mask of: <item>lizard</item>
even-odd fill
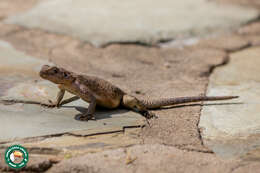
[[[86,121],[93,119],[95,119],[94,113],[97,105],[103,107],[111,109],[115,109],[121,106],[122,107],[138,112],[145,116],[145,117],[150,118],[154,116],[149,110],[153,109],[157,109],[166,106],[193,102],[204,101],[226,100],[231,99],[238,98],[238,96],[192,96],[188,97],[166,98],[157,99],[153,100],[139,99],[125,92],[120,88],[105,80],[94,76],[84,75],[78,74],[56,66],[43,65],[41,69],[39,74],[41,78],[48,80],[58,86],[59,90],[56,101],[54,102],[50,101],[49,100],[50,104],[41,104],[44,106],[55,107],[59,107],[64,104],[74,101],[78,99],[81,99],[89,103],[89,106],[86,112],[82,114],[79,118],[79,120]],[[74,97],[62,101],[65,91],[72,93]],[[36,102],[32,102],[32,104],[40,104],[42,103]]]

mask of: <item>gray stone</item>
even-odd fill
[[[23,103],[8,105],[0,104],[0,119],[1,123],[0,130],[0,141],[29,137],[46,135],[57,134],[68,132],[77,133],[79,136],[81,133],[76,131],[82,131],[83,135],[118,131],[122,131],[125,126],[135,126],[142,125],[144,118],[139,114],[125,110],[121,110],[109,111],[105,110],[101,111],[97,111],[97,121],[90,121],[86,122],[78,121],[74,119],[76,115],[81,114],[86,111],[88,104],[80,100],[62,106],[60,109],[52,109],[44,108],[38,105],[22,104]],[[48,100],[54,100],[58,90],[55,85],[47,81],[41,80],[38,75],[39,70],[43,64],[47,64],[49,62],[32,57],[31,57],[13,49],[12,46],[4,42],[0,42],[0,80],[1,84],[0,89],[0,99],[11,99],[28,100],[48,103]],[[71,94],[66,94],[64,98],[68,98],[72,96]]]
[[[75,120],[74,117],[78,114],[82,113],[76,109],[82,109],[81,106],[86,106],[86,104],[81,101],[69,104],[58,109],[51,109],[41,108],[40,106],[24,105],[19,104],[11,106],[6,106],[0,105],[0,111],[1,109],[0,117],[1,121],[0,134],[0,141],[20,138],[29,137],[57,134],[73,131],[90,129],[93,134],[109,132],[122,131],[124,126],[136,126],[141,124],[136,120],[141,119],[141,115],[135,113],[122,110],[113,111],[97,112],[97,121],[92,121],[84,122]],[[77,106],[73,105],[76,104]]]
[[[209,141],[209,145],[214,147],[216,152],[223,155],[230,155],[222,152],[219,146],[224,144],[214,145],[214,141],[228,141],[226,146],[233,146],[233,150],[227,150],[227,152],[238,153],[244,153],[251,148],[255,148],[260,146],[259,141],[259,135],[257,136],[260,132],[260,70],[260,61],[259,57],[260,51],[260,47],[255,47],[231,54],[231,59],[228,65],[216,69],[210,79],[207,95],[238,95],[241,97],[236,100],[226,101],[227,104],[224,104],[216,105],[220,102],[216,102],[216,104],[205,106],[203,108],[199,125],[203,129],[202,136],[205,141]],[[252,145],[248,145],[248,140],[244,140],[249,137]],[[233,151],[236,150],[242,150],[244,151]],[[226,147],[222,147],[224,151]],[[251,138],[253,134],[255,137]],[[237,145],[231,145],[232,143]],[[244,147],[241,147],[243,143]]]
[[[101,0],[94,1],[88,0],[45,0],[27,12],[9,18],[4,22],[8,23],[17,24],[31,28],[41,28],[45,30],[58,33],[71,35],[98,46],[113,42],[131,42],[154,43],[160,40],[166,40],[186,36],[204,35],[210,33],[234,28],[244,23],[257,17],[257,11],[252,9],[245,9],[241,7],[225,6],[204,0],[192,0],[174,1],[170,0],[156,1],[152,2],[148,0],[122,1],[113,0],[108,2]]]

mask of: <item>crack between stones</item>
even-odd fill
[[[245,45],[234,50],[225,50],[225,52],[229,54],[233,53],[244,50],[245,49],[252,47],[252,43],[248,42],[249,43]]]
[[[152,42],[146,42],[138,40],[134,41],[111,41],[100,46],[100,48],[106,48],[110,46],[111,45],[117,44],[122,45],[130,45],[141,46],[149,48],[160,48],[160,44],[165,43],[166,43],[170,42],[174,40],[173,38],[163,38],[156,41]]]
[[[150,43],[139,41],[111,41],[109,42],[104,44],[99,47],[102,48],[106,48],[112,45],[117,45],[115,44],[122,45],[130,45],[141,46],[149,48],[159,48],[159,46],[157,45],[159,42],[154,43]],[[95,45],[94,47],[96,47]]]
[[[194,152],[205,153],[209,154],[213,154],[215,153],[211,150],[204,150],[192,148],[186,147],[188,145],[180,144],[176,144],[174,145],[162,143],[163,145],[177,148],[178,149],[183,151]]]

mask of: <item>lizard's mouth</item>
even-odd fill
[[[40,71],[39,75],[41,76],[39,77],[46,78],[47,77],[47,73],[46,75],[43,71]]]
[[[43,65],[41,70],[39,74],[42,78],[48,77],[47,76],[46,70],[49,69],[50,66],[48,65]]]

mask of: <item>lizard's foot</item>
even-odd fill
[[[54,103],[50,100],[48,100],[49,104],[43,103],[39,104],[43,107],[50,108],[58,107],[58,105]]]
[[[85,121],[92,120],[96,120],[94,115],[92,114],[82,114],[84,115],[79,115],[75,117],[76,120]]]
[[[41,103],[40,105],[47,108],[56,108],[54,107],[60,108],[60,104],[53,103],[51,100],[48,100],[49,104]]]
[[[49,108],[53,108],[57,106],[56,104],[49,104],[41,103],[40,105],[43,107]]]
[[[150,111],[142,111],[141,114],[148,119],[154,118],[158,118],[155,114]]]

